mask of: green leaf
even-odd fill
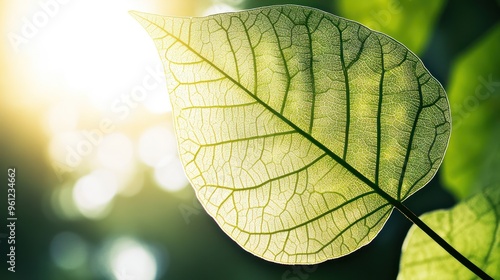
[[[443,165],[445,186],[459,198],[464,198],[494,183],[500,182],[500,144],[500,85],[500,56],[494,55],[500,48],[500,23],[482,40],[468,52],[463,55],[457,62],[451,75],[449,90],[450,96],[450,105],[452,109],[454,131]]]
[[[414,52],[420,54],[424,49],[435,24],[446,1],[440,0],[415,1],[407,0],[380,0],[364,1],[338,0],[336,3],[342,15],[357,21],[375,30],[380,31],[396,38]]]
[[[449,210],[440,210],[422,215],[421,219],[441,236],[445,237],[451,245],[493,278],[500,279],[500,188],[487,188],[482,192],[462,202]],[[404,242],[398,279],[475,279],[475,275],[450,255],[416,226],[412,226]]]
[[[369,243],[381,229],[393,209],[393,204],[403,200],[425,185],[434,175],[442,159],[450,133],[448,100],[442,87],[428,72],[416,56],[399,43],[384,35],[370,30],[361,25],[315,9],[290,5],[285,5],[197,18],[176,18],[138,13],[133,13],[153,37],[165,67],[181,158],[187,175],[204,207],[224,231],[246,250],[270,261],[293,264],[316,263],[347,254]]]

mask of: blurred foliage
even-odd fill
[[[452,69],[455,59],[470,48],[479,40],[499,21],[500,13],[500,6],[495,1],[489,0],[466,1],[454,0],[448,0],[441,15],[438,20],[434,29],[430,35],[430,39],[424,52],[420,55],[426,66],[441,83],[447,88],[449,73]],[[470,20],[464,20],[465,17]]]
[[[430,35],[446,1],[442,0],[410,1],[412,0],[390,0],[358,1],[340,0],[335,2],[338,7],[339,14],[349,19],[357,21],[374,30],[379,31],[394,38],[402,43],[416,54],[420,54],[425,48]]]
[[[456,62],[452,72],[448,91],[450,103],[452,109],[453,131],[448,150],[443,165],[443,177],[446,187],[460,199],[464,198],[487,186],[494,184],[500,181],[500,130],[500,56],[496,54],[500,48],[500,24],[498,24],[473,47],[459,58]]]
[[[449,242],[452,246],[489,275],[495,279],[500,278],[500,241],[498,237],[500,233],[500,189],[497,183],[494,188],[488,188],[474,196],[458,204],[450,210],[440,210],[422,215],[421,219]],[[412,226],[406,238],[403,246],[400,271],[398,279],[465,279],[474,279],[476,276],[450,255],[435,242],[416,226]]]

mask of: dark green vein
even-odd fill
[[[253,136],[244,138],[233,139],[224,141],[216,142],[213,143],[199,144],[200,148],[204,148],[214,146],[222,145],[227,144],[231,144],[239,142],[246,141],[256,140],[274,137],[286,135],[290,135],[298,132],[292,130],[292,131],[279,132],[277,133],[262,135]]]
[[[280,114],[283,114],[288,96],[291,84],[291,76],[289,70],[287,61],[284,54],[278,34],[277,30],[276,29],[275,24],[272,23],[268,15],[263,15],[267,17],[270,24],[271,25],[276,38],[276,42],[277,42],[280,53],[287,78],[287,82],[281,108],[280,110]],[[280,16],[278,17],[278,21],[282,14],[280,12]]]
[[[368,213],[367,212],[363,218],[364,219],[359,219],[352,223],[349,223],[349,225],[343,229],[331,240],[325,244],[319,249],[316,251],[311,253],[318,253],[323,250],[337,239],[342,236],[343,236],[343,232],[344,233],[352,227],[357,224],[361,221],[365,221],[366,219],[367,218],[373,215],[384,208],[388,206],[390,204],[383,204],[372,211]],[[384,213],[386,214],[382,215],[378,222],[374,224],[377,224],[385,217],[387,213]],[[392,206],[391,208],[386,212],[390,212],[392,210]]]
[[[230,47],[233,58],[236,71],[236,74],[238,82],[240,81],[240,74],[238,60],[236,55],[236,51],[234,49],[233,44],[230,38],[229,33],[230,35],[229,28],[231,27],[232,23],[233,17],[231,17],[229,26],[227,30],[221,25],[223,24],[216,21],[215,21],[225,32],[227,41]]]
[[[234,191],[232,192],[239,191],[244,191],[256,189],[260,188],[270,183],[290,176],[299,174],[300,172],[305,171],[309,168],[314,165],[327,155],[326,154],[322,154],[322,155],[315,159],[313,161],[298,169],[281,175],[273,177],[259,184],[252,186],[239,188],[231,187],[216,185],[206,185],[201,188],[217,188],[229,190]],[[327,173],[331,171],[329,169],[329,171]]]
[[[383,47],[379,39],[380,48],[381,56],[381,75],[379,83],[379,98],[377,112],[377,150],[376,154],[375,173],[375,184],[379,186],[380,159],[381,149],[381,139],[382,135],[381,130],[382,132],[381,118],[383,99],[384,82],[385,72],[385,68]]]
[[[258,83],[257,80],[257,60],[254,58],[256,57],[254,48],[252,45],[248,30],[243,21],[238,17],[242,25],[242,26],[245,30],[245,34],[252,54],[253,60],[254,84],[253,95],[255,95],[254,98],[258,99],[257,94]],[[196,54],[196,55],[200,56],[200,58],[208,62],[208,60],[200,55],[196,51],[189,47],[189,50]],[[216,67],[217,70],[222,74],[228,77],[230,77],[225,72],[220,69],[220,68]],[[235,83],[237,82],[233,79],[229,79],[232,80],[238,87],[242,88],[246,88],[244,86],[239,83]],[[214,66],[216,66],[212,63],[208,63],[210,64]],[[179,38],[175,38],[173,39],[179,40]],[[189,46],[187,45],[186,45],[182,42],[185,46]],[[247,90],[248,93],[252,94]]]
[[[343,30],[342,30],[337,26],[338,31],[339,33],[340,55],[341,62],[345,85],[346,97],[346,103],[345,101],[346,107],[345,135],[344,140],[344,149],[342,159],[346,160],[348,148],[349,138],[350,118],[350,96],[349,79],[347,67],[346,68],[345,62],[343,42],[342,34]]]
[[[403,165],[398,192],[398,198],[396,199],[391,196],[353,167],[346,161],[330,150],[323,144],[316,139],[309,133],[301,129],[290,120],[278,112],[257,96],[257,72],[255,51],[250,40],[247,28],[243,25],[246,31],[247,37],[253,57],[254,69],[254,88],[253,92],[239,83],[233,78],[219,68],[215,63],[208,60],[178,37],[173,34],[168,32],[156,23],[137,13],[132,12],[137,18],[141,18],[145,22],[144,27],[149,23],[148,28],[153,26],[154,29],[162,30],[165,34],[162,38],[171,37],[175,42],[168,42],[168,46],[161,48],[168,51],[176,44],[180,44],[189,51],[206,61],[214,70],[218,71],[248,95],[253,98],[267,110],[300,134],[314,145],[323,151],[335,161],[345,168],[345,170],[374,190],[373,192],[377,194],[395,207],[410,220],[424,231],[442,247],[458,260],[472,271],[482,278],[489,278],[486,274],[452,247],[424,223],[418,217],[402,204],[400,200],[401,186],[405,175],[409,157],[412,149],[407,149],[406,159]],[[411,144],[407,147],[411,147],[422,108],[422,83],[419,84],[420,103],[409,140]],[[162,41],[158,42],[161,38],[155,38],[160,45],[166,43]],[[312,132],[312,124],[308,130]],[[311,57],[311,65],[313,61],[313,57]]]
[[[500,217],[496,210],[495,210],[498,206],[489,196],[489,192],[484,192],[483,196],[489,205],[494,216],[495,216],[495,220],[493,234],[493,239],[489,246],[488,251],[483,260],[484,264],[488,263],[488,260],[490,257],[494,247],[495,247],[494,244],[497,244],[496,239],[500,237],[497,233],[498,230]]]
[[[345,206],[350,204],[364,197],[369,195],[376,194],[375,192],[366,192],[346,201],[331,209],[313,218],[309,219],[305,222],[300,223],[288,228],[284,228],[279,230],[259,233],[245,231],[245,230],[239,228],[240,231],[246,233],[250,234],[267,235],[290,231],[301,227],[311,223],[342,208]],[[385,204],[378,208],[385,207],[389,204]]]
[[[312,34],[309,25],[308,26],[309,19],[312,13],[309,13],[306,17],[306,22],[305,27],[306,27],[309,40],[309,48],[310,58],[309,73],[311,80],[311,92],[312,100],[310,116],[310,122],[308,132],[309,136],[310,134],[311,136],[314,123],[315,112],[316,90],[315,80],[314,69],[314,52]]]
[[[436,133],[435,134],[433,140],[431,144],[427,153],[427,159],[429,163],[430,166],[428,170],[416,180],[404,195],[401,199],[402,200],[406,199],[412,192],[419,183],[428,176],[429,172],[433,169],[435,165],[440,159],[441,158],[438,158],[433,161],[431,158],[431,152],[436,142],[437,138],[440,134]],[[436,126],[435,130],[437,130],[438,126]],[[446,123],[441,124],[445,126]]]
[[[258,104],[258,103],[254,101],[255,102],[243,103],[239,104],[223,105],[212,105],[202,106],[204,105],[196,106],[191,106],[182,108],[180,111],[200,110],[207,109],[214,109],[229,110],[235,108],[243,107],[247,107]]]
[[[400,201],[401,199],[401,193],[404,180],[406,172],[408,165],[410,155],[412,150],[413,142],[417,127],[421,112],[422,112],[423,108],[423,96],[420,82],[418,82],[419,102],[418,110],[417,111],[414,120],[410,134],[405,157],[400,175],[397,191],[397,200]]]
[[[311,135],[300,128],[290,120],[286,118],[262,100],[255,94],[239,83],[211,61],[207,59],[191,47],[174,35],[168,32],[153,22],[149,21],[153,25],[162,30],[169,36],[188,50],[203,60],[215,70],[225,76],[230,81],[233,83],[267,110],[280,119],[286,124],[296,131],[306,139],[330,156],[333,160],[337,162],[357,178],[371,188],[377,192],[380,196],[388,201],[393,205],[397,205],[397,201],[384,191],[377,185],[340,157],[325,146]],[[252,53],[254,60],[254,66],[256,63],[255,54],[252,47]],[[254,85],[258,84],[256,80]],[[255,71],[255,79],[257,74]],[[147,19],[143,18],[144,20],[148,21]],[[256,85],[254,89],[256,90]],[[250,40],[249,43],[251,45]]]
[[[353,65],[355,63],[360,59],[362,51],[363,51],[365,44],[368,39],[372,34],[372,32],[369,32],[367,36],[363,39],[361,40],[361,44],[358,51],[356,55],[346,67],[348,69],[350,69]],[[361,39],[360,36],[359,32],[361,28],[361,26],[358,26],[358,38]]]

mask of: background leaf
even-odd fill
[[[448,210],[440,210],[422,215],[421,219],[449,242],[452,246],[494,278],[500,278],[500,188],[489,188]],[[399,279],[474,279],[475,275],[457,261],[416,226],[412,226],[405,240],[402,251]]]
[[[403,200],[422,187],[433,177],[441,161],[450,133],[448,102],[441,86],[428,72],[417,57],[393,39],[352,22],[315,9],[297,6],[275,6],[260,9],[201,18],[184,19],[134,13],[155,40],[165,67],[174,114],[181,157],[187,174],[202,204],[223,230],[245,249],[268,260],[284,263],[315,263],[347,254],[370,242],[377,234],[389,216],[394,202]]]
[[[442,0],[413,1],[409,0],[390,0],[358,1],[340,0],[335,2],[341,14],[348,18],[358,21],[368,27],[394,37],[415,53],[420,54],[424,49],[430,36],[435,23],[439,16],[446,1]]]
[[[459,198],[464,198],[484,187],[500,182],[500,144],[498,140],[500,136],[500,67],[500,56],[494,55],[500,48],[500,25],[497,25],[474,47],[458,60],[451,75],[449,90],[453,121],[453,132],[443,166],[445,186]]]

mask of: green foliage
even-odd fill
[[[488,188],[457,205],[450,210],[440,210],[425,214],[421,218],[424,222],[434,229],[437,233],[446,238],[449,243],[469,259],[494,278],[500,279],[500,190],[496,184],[495,188]],[[466,268],[445,251],[417,227],[413,226],[410,230],[404,242],[400,270],[399,279],[475,279],[475,275]]]
[[[355,20],[373,29],[384,33],[396,38],[411,50],[418,54],[424,50],[430,34],[439,15],[446,1],[442,0],[413,1],[409,0],[382,0],[362,1],[341,0],[336,1],[340,13],[348,18]]]
[[[283,263],[315,263],[348,254],[370,242],[379,232],[395,205],[421,188],[433,177],[441,162],[450,134],[450,118],[447,98],[440,84],[429,73],[415,55],[398,42],[378,32],[373,32],[357,23],[311,8],[286,5],[200,18],[174,18],[133,12],[154,39],[165,67],[181,156],[186,172],[202,204],[223,230],[245,249],[267,260]]]
[[[500,56],[494,55],[500,48],[500,25],[497,25],[486,37],[458,60],[452,73],[449,89],[453,120],[453,132],[443,166],[445,186],[459,198],[464,198],[487,186],[500,182],[500,144],[498,140],[500,136]]]

